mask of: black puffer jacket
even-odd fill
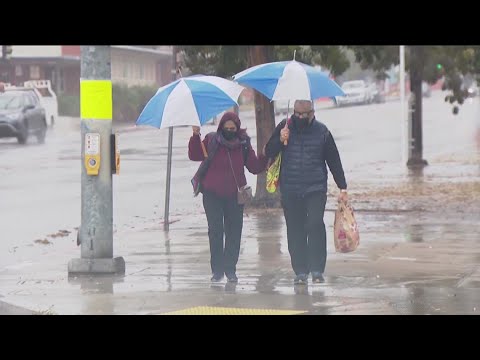
[[[285,120],[280,123],[275,130],[265,149],[267,157],[274,158],[282,150],[282,161],[280,177],[280,189],[282,194],[289,193],[304,196],[305,194],[317,191],[327,192],[327,184],[328,174],[326,165],[328,165],[339,188],[343,189],[347,188],[343,169],[336,145],[330,132],[324,124],[314,119],[310,125],[302,130],[297,129],[297,126],[293,123],[289,125],[290,135],[288,145],[284,146],[280,141],[280,131],[285,125]]]

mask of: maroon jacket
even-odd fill
[[[209,192],[212,192],[221,197],[230,198],[235,197],[237,193],[237,188],[228,156],[226,151],[230,151],[230,155],[238,184],[241,187],[247,184],[244,169],[243,146],[240,146],[232,150],[227,149],[224,145],[219,144],[217,151],[202,182],[203,189]],[[268,159],[262,155],[257,156],[250,144],[247,160],[245,164],[247,168],[252,174],[256,174],[260,173],[266,169]],[[199,135],[194,135],[190,138],[188,155],[190,160],[197,161],[204,161],[204,156],[201,145],[201,140]],[[203,141],[206,149],[208,148],[208,136]],[[224,122],[220,121],[219,130],[222,128]]]

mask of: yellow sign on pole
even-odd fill
[[[112,84],[110,80],[81,80],[80,85],[80,109],[82,119],[112,120]]]

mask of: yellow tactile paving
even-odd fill
[[[307,311],[299,310],[281,310],[269,309],[247,308],[238,308],[220,307],[202,306],[198,306],[176,311],[168,312],[160,315],[295,315],[304,313]]]

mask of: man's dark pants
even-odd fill
[[[325,269],[327,253],[326,244],[326,231],[324,221],[324,215],[327,196],[322,192],[313,192],[303,196],[287,193],[282,195],[282,204],[286,221],[288,242],[288,249],[290,254],[292,267],[296,275],[303,274],[309,274],[309,272],[318,272],[323,273]]]

